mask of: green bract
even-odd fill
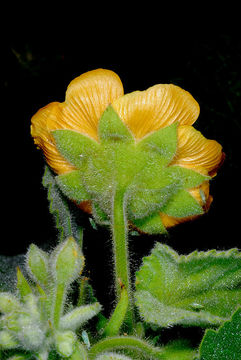
[[[193,198],[187,190],[198,186],[210,178],[194,171],[177,166],[169,166],[176,153],[177,145],[177,124],[175,123],[145,137],[137,143],[128,128],[120,119],[116,113],[110,105],[103,114],[99,122],[98,133],[98,142],[75,131],[67,130],[56,130],[52,132],[59,152],[70,163],[75,166],[76,170],[57,176],[56,182],[63,193],[69,198],[79,203],[86,200],[91,201],[95,221],[102,224],[108,222],[112,212],[112,201],[114,194],[118,191],[125,193],[125,203],[127,210],[128,219],[141,230],[148,233],[165,233],[166,231],[161,221],[159,214],[161,212],[174,217],[184,217],[203,214],[203,210],[199,203]]]
[[[142,316],[146,322],[157,325],[161,327],[167,327],[177,324],[203,326],[218,325],[229,318],[238,305],[241,305],[241,255],[237,249],[220,252],[213,250],[206,252],[199,252],[195,251],[187,256],[180,256],[168,246],[157,243],[151,255],[145,258],[141,267],[136,276],[136,303]]]

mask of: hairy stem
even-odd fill
[[[133,327],[133,323],[134,319],[132,306],[133,307],[132,291],[131,286],[129,272],[130,272],[129,267],[128,242],[128,229],[126,216],[125,209],[125,201],[124,197],[125,193],[121,190],[117,190],[113,198],[112,219],[112,228],[113,248],[115,268],[115,285],[116,291],[117,301],[119,301],[121,296],[121,286],[124,286],[127,291],[128,299],[128,307],[126,315],[126,321],[130,328],[130,331]]]
[[[126,336],[122,336],[118,337],[111,337],[98,342],[90,349],[89,354],[89,359],[95,359],[96,356],[101,353],[107,351],[122,349],[129,349],[143,355],[149,359],[163,359],[163,352],[161,349],[154,347],[147,342],[143,340],[134,337]]]
[[[118,335],[119,331],[120,328],[124,320],[128,306],[128,295],[126,290],[123,286],[121,293],[120,299],[112,315],[104,330],[103,335],[105,337]]]
[[[65,299],[65,291],[66,289],[65,284],[57,284],[55,290],[54,288],[55,294],[54,293],[55,299],[53,313],[53,324],[55,329],[58,329],[59,325],[60,318],[62,314],[64,301]]]

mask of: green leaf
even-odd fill
[[[197,354],[197,350],[192,348],[187,341],[180,339],[181,340],[174,341],[165,345],[164,350],[163,356],[163,360],[194,360],[194,359]]]
[[[138,147],[142,149],[157,153],[163,158],[164,158],[167,164],[171,161],[174,156],[176,152],[177,144],[177,123],[174,123],[171,125],[154,132],[149,135],[145,137],[138,143]]]
[[[185,217],[199,215],[203,214],[203,210],[201,206],[197,201],[190,193],[185,190],[182,190],[178,192],[173,196],[171,198],[161,209],[162,212],[170,216],[177,217]]]
[[[59,232],[59,240],[60,242],[67,238],[67,237],[72,236],[80,243],[82,242],[82,233],[81,229],[78,225],[73,214],[70,210],[70,207],[66,197],[63,194],[56,182],[56,178],[50,169],[46,165],[43,180],[43,186],[47,188],[48,192],[48,196],[50,213],[53,214],[56,224],[56,226]]]
[[[134,142],[134,139],[131,132],[119,117],[117,113],[116,113],[111,105],[107,107],[100,119],[98,129],[99,139],[105,141],[117,141],[130,142]]]
[[[75,170],[65,174],[62,174],[56,177],[56,182],[61,190],[64,194],[66,196],[72,200],[74,200],[80,202],[87,200],[89,200],[89,196],[83,184],[81,175],[81,171],[77,170]]]
[[[65,129],[67,130],[58,130],[52,131],[57,147],[62,156],[67,160],[73,165],[80,169],[82,168],[83,161],[87,158],[94,155],[98,151],[99,145],[96,141],[76,131]]]
[[[204,337],[200,346],[200,360],[240,360],[241,350],[241,308],[239,308],[233,315],[231,320],[224,323],[217,331],[211,330],[206,330]]]
[[[187,256],[180,256],[168,246],[157,243],[150,256],[144,258],[143,263],[139,271],[136,275],[136,302],[141,315],[145,321],[163,327],[168,327],[176,324],[202,326],[218,325],[229,318],[233,312],[241,302],[241,256],[237,249],[221,252],[213,250],[206,252],[194,252]]]

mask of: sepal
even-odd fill
[[[72,200],[74,200],[78,202],[83,202],[81,201],[89,200],[90,197],[85,188],[83,183],[82,176],[82,172],[78,170],[75,170],[68,173],[60,175],[56,177],[56,181],[59,187],[64,194],[66,196]]]
[[[161,208],[161,212],[162,212],[170,216],[176,217],[183,218],[190,216],[196,216],[200,215],[204,212],[202,207],[197,201],[188,191],[184,190],[180,190],[168,201],[166,205],[165,205]]]
[[[160,211],[165,205],[172,198],[176,191],[176,187],[174,183],[158,189],[142,189],[134,191],[129,198],[129,204],[128,209],[130,213],[130,217],[136,219],[142,219],[148,217],[159,210]]]
[[[162,159],[165,159],[165,164],[168,164],[173,158],[176,152],[177,144],[177,129],[178,123],[176,122],[171,125],[156,131],[145,137],[138,143],[138,148],[151,152],[159,154]]]
[[[133,223],[139,231],[145,233],[154,235],[155,234],[167,234],[167,231],[162,221],[159,213],[155,213],[151,215],[140,219],[136,219],[132,220]]]
[[[77,168],[81,169],[85,160],[89,157],[94,155],[98,151],[99,145],[96,141],[76,131],[70,130],[64,129],[66,130],[58,130],[52,131],[57,147],[62,156]]]
[[[115,111],[111,105],[110,104],[104,112],[99,121],[98,130],[99,139],[102,141],[111,141],[134,142],[134,139],[132,134],[125,124],[124,123],[119,117],[119,116]]]
[[[179,184],[180,189],[188,189],[193,188],[198,186],[204,182],[209,180],[212,179],[208,176],[192,170],[181,166],[173,165],[174,166],[169,166],[165,169],[164,174],[164,176],[168,177],[169,181],[173,183]]]

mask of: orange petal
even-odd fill
[[[123,95],[123,86],[117,74],[109,70],[97,69],[83,74],[76,78],[69,85],[66,94],[66,101],[63,103],[52,103],[41,109],[32,117],[31,133],[35,140],[35,143],[43,150],[46,160],[55,172],[59,174],[67,172],[75,168],[65,160],[57,151],[54,140],[51,134],[51,130],[62,129],[69,129],[79,131],[97,140],[97,129],[98,121],[107,106],[118,97]]]
[[[177,86],[170,84],[160,84],[149,88],[145,91],[137,91],[123,96],[114,101],[113,106],[120,117],[127,125],[133,133],[137,139],[139,139],[150,133],[163,127],[165,127],[177,121],[181,124],[186,124],[190,125],[195,122],[199,114],[199,105],[189,93]]]
[[[123,95],[123,86],[121,81],[117,74],[110,70],[99,69],[87,72],[74,79],[69,85],[67,89],[65,103],[63,103],[61,109],[63,118],[69,128],[86,133],[88,135],[93,138],[97,139],[97,130],[98,122],[102,114],[109,104],[119,97]]]
[[[181,218],[176,218],[163,213],[160,213],[160,215],[163,225],[167,228],[169,228],[185,222],[193,220],[199,217],[201,215],[192,216]]]
[[[93,213],[92,212],[92,209],[91,202],[87,200],[88,201],[84,201],[80,203],[76,203],[75,201],[75,203],[81,210],[89,214]]]
[[[40,148],[41,148],[48,164],[56,173],[60,174],[68,172],[75,168],[65,160],[60,154],[57,150],[54,140],[53,136],[51,135],[52,125],[54,124],[56,128],[61,127],[61,123],[58,122],[59,118],[56,116],[56,112],[58,112],[59,103],[51,103],[45,107],[41,109],[32,117],[31,134],[34,139],[34,143]],[[48,123],[52,124],[49,128]]]
[[[178,145],[177,152],[171,164],[173,165],[177,165],[189,168],[211,176],[214,176],[223,158],[222,146],[217,142],[213,140],[209,140],[205,138],[202,134],[191,126],[186,125],[184,126],[178,126]]]
[[[203,208],[203,209],[206,213],[208,211],[211,204],[213,198],[212,197],[209,193],[209,181],[204,181],[200,186],[190,189],[189,188],[189,193],[196,199]]]

